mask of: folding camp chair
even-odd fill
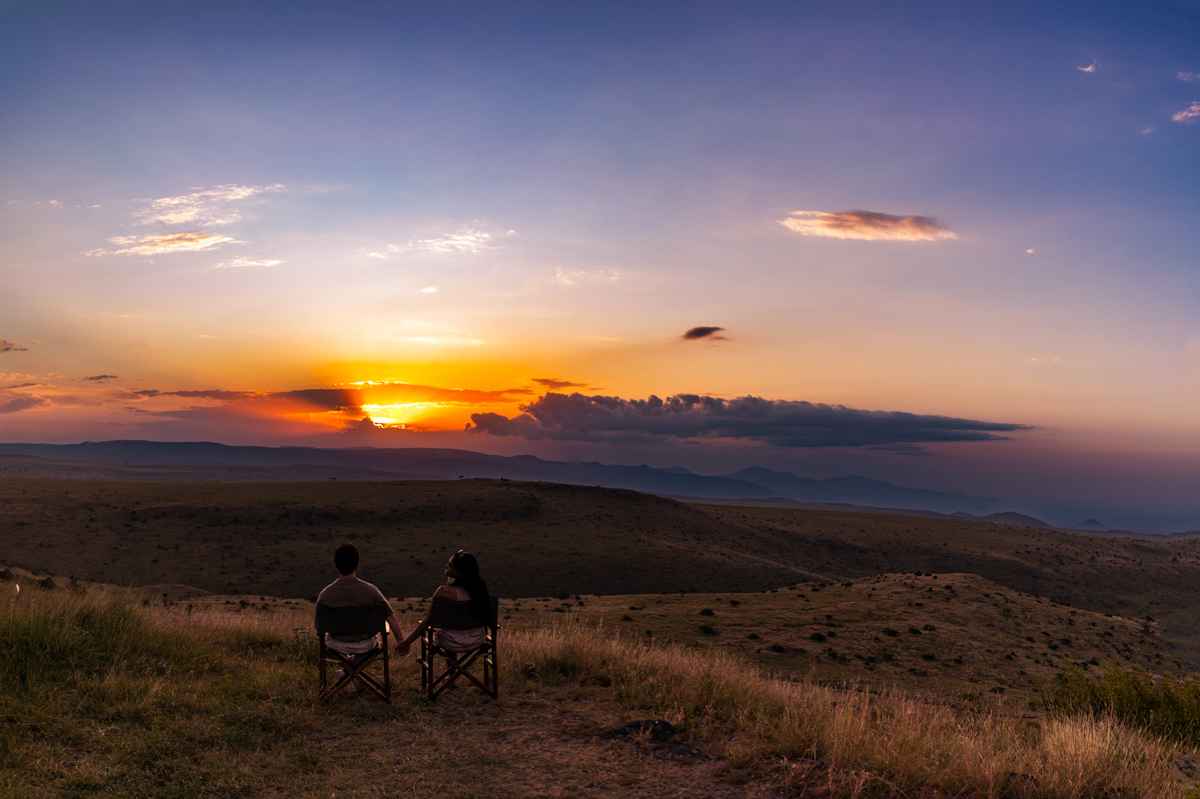
[[[422,687],[431,701],[448,688],[452,680],[459,677],[467,679],[482,691],[494,699],[498,697],[497,650],[496,646],[498,630],[498,598],[493,596],[490,603],[490,619],[485,623],[469,615],[467,602],[432,599],[430,624],[423,634],[420,661],[422,672]],[[437,646],[433,640],[436,629],[466,630],[486,627],[485,639],[480,645],[466,652],[457,652]],[[482,679],[468,671],[477,660],[482,662]],[[446,658],[446,669],[435,675],[437,658]]]
[[[326,701],[354,680],[383,700],[390,703],[391,692],[388,650],[388,627],[386,620],[389,614],[387,605],[379,603],[371,606],[342,608],[318,605],[316,609],[316,624],[320,646],[320,700]],[[326,646],[326,633],[337,635],[376,634],[375,648],[365,653],[347,655]],[[327,680],[327,664],[329,660],[341,664],[344,671],[343,676],[331,686]],[[365,671],[366,667],[381,655],[383,662],[383,676],[382,683]]]

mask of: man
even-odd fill
[[[340,546],[335,552],[334,561],[340,577],[322,590],[317,599],[317,606],[324,605],[331,608],[364,607],[381,603],[387,607],[387,624],[398,646],[402,641],[399,624],[395,614],[386,599],[376,586],[360,579],[356,575],[360,560],[359,552],[355,544],[347,543]],[[326,633],[326,644],[329,648],[350,657],[351,661],[357,663],[359,656],[375,649],[375,635],[335,635]],[[345,688],[352,693],[357,687],[352,683]],[[343,675],[343,670],[339,670],[334,676],[339,680]],[[387,640],[381,644],[387,646]]]

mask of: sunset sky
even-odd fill
[[[1200,524],[1200,1],[1112,3],[520,2],[0,2],[0,441],[61,443],[122,439],[331,446],[441,446],[560,459],[675,466],[715,475],[758,464],[815,478],[855,473],[917,487],[1003,497],[1064,524],[1095,516],[1105,523],[1183,530]]]

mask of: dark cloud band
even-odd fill
[[[872,411],[805,402],[769,400],[748,395],[730,400],[683,393],[666,399],[627,400],[616,397],[590,397],[577,393],[568,395],[552,393],[521,407],[522,414],[511,419],[495,413],[473,414],[469,432],[525,438],[631,444],[661,443],[672,440],[741,439],[781,447],[858,447],[1005,439],[1000,433],[1029,429],[1026,425],[988,422],[894,411]]]

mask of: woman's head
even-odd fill
[[[475,556],[463,550],[459,551],[451,556],[448,562],[446,571],[448,576],[456,578],[464,578],[468,580],[480,579],[478,563]]]
[[[490,615],[490,603],[489,592],[486,583],[480,574],[477,560],[474,555],[463,550],[459,550],[448,561],[444,573],[457,585],[465,589],[470,597],[470,614],[479,619],[487,619]]]

